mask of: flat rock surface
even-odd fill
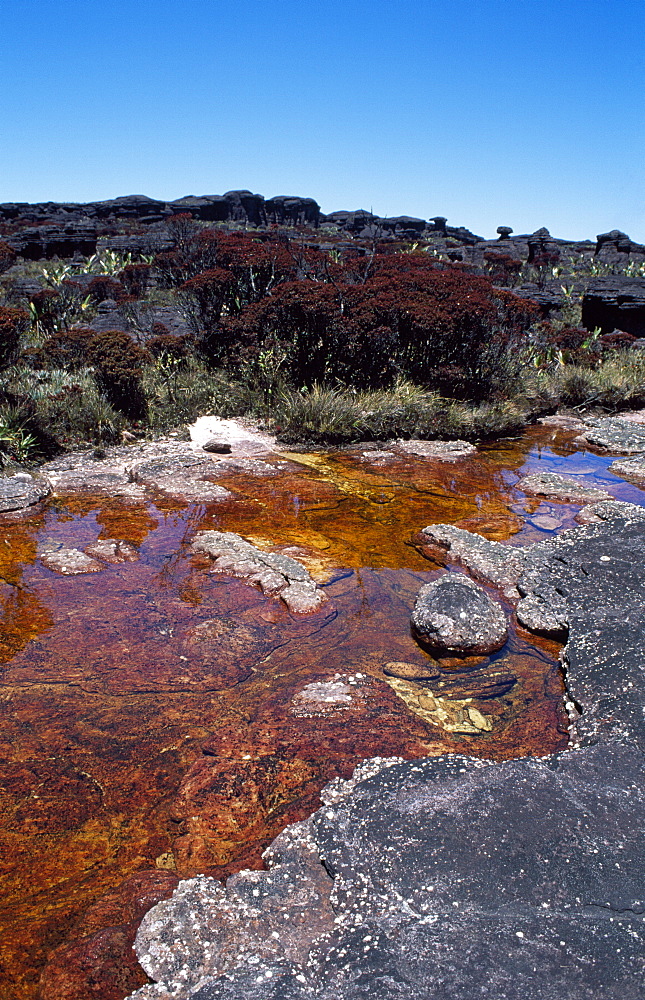
[[[422,587],[419,592],[411,618],[413,628],[421,641],[438,650],[469,654],[490,653],[502,647],[508,636],[506,618],[500,605],[492,601],[481,587],[465,576],[453,574],[447,574],[439,579]]]
[[[327,597],[302,564],[288,555],[277,552],[264,552],[233,532],[203,531],[195,536],[192,543],[192,551],[207,556],[213,560],[212,571],[243,579],[260,587],[265,594],[280,597],[292,613],[303,614],[314,612],[327,602]]]
[[[406,453],[417,456],[447,460],[455,460],[473,455],[478,450],[475,446],[468,442],[459,439],[447,441],[443,440],[422,440],[413,439],[397,441],[397,446]]]
[[[56,549],[43,551],[40,557],[44,566],[51,571],[67,576],[98,572],[105,568],[103,563],[75,548],[61,547]]]
[[[162,984],[143,987],[135,995],[139,1000],[170,997],[204,1000],[314,997],[332,1000],[427,998],[431,1000],[470,1000],[474,995],[506,1000],[613,1000],[642,998],[645,973],[645,906],[642,825],[645,820],[645,760],[635,746],[612,742],[580,751],[496,764],[459,756],[387,763],[375,774],[359,769],[358,780],[334,783],[334,793],[309,821],[288,828],[265,854],[270,871],[238,875],[241,885],[257,890],[236,895],[209,878],[182,883],[171,901],[156,906],[146,917],[137,937],[137,952],[147,972]],[[319,858],[334,883],[313,879],[298,901],[308,909],[299,957],[294,961],[290,915],[304,863],[296,858]],[[270,908],[273,901],[284,906],[282,928]],[[267,935],[266,908],[278,930]]]
[[[530,495],[544,496],[553,499],[568,502],[579,502],[586,503],[612,499],[611,495],[605,491],[589,487],[575,480],[560,475],[556,473],[538,473],[522,477],[517,484],[518,488]]]
[[[0,476],[0,513],[14,512],[27,509],[46,497],[51,491],[51,487],[47,481],[39,478],[37,479],[26,473],[18,473],[12,476]]]
[[[587,430],[576,440],[583,444],[587,443],[610,451],[622,454],[632,454],[645,452],[645,426],[640,422],[624,417],[607,417],[591,421],[592,426]]]
[[[609,467],[609,471],[618,477],[636,482],[638,485],[642,485],[645,480],[645,454],[639,454],[630,458],[620,459],[613,462]]]

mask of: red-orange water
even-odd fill
[[[0,770],[0,997],[33,998],[47,954],[69,936],[86,907],[130,873],[143,868],[176,866],[180,874],[230,871],[258,858],[260,848],[286,823],[314,809],[318,788],[336,773],[349,774],[359,758],[377,755],[417,756],[450,750],[494,757],[547,753],[567,743],[556,645],[515,630],[506,648],[497,654],[519,679],[507,696],[477,706],[494,720],[492,731],[470,736],[444,730],[412,712],[386,682],[382,667],[388,660],[423,664],[425,656],[410,636],[409,617],[417,589],[437,572],[408,542],[426,524],[448,521],[514,545],[549,535],[530,521],[546,513],[568,528],[580,506],[527,499],[514,486],[519,475],[538,470],[582,475],[590,485],[602,485],[619,498],[645,504],[644,493],[606,473],[609,458],[577,453],[568,435],[538,427],[518,439],[484,447],[474,458],[453,463],[408,459],[376,465],[363,462],[359,453],[290,457],[281,475],[267,478],[238,474],[222,480],[234,499],[211,506],[187,506],[161,499],[146,504],[79,496],[59,497],[28,516],[0,518],[1,677]],[[208,526],[238,532],[258,544],[304,546],[324,578],[336,615],[294,619],[279,602],[240,582],[212,575],[187,550],[193,533]],[[101,573],[72,577],[57,576],[40,563],[37,552],[57,541],[82,549],[100,537],[118,537],[139,547],[141,561],[108,567]],[[325,718],[294,717],[290,701],[308,682],[358,673],[365,675],[355,709]],[[214,665],[189,655],[191,628],[215,618],[242,624],[255,639]]]

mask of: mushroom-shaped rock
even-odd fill
[[[508,239],[513,232],[513,228],[506,226],[499,226],[496,231],[499,236],[500,240]]]
[[[448,574],[422,587],[418,594],[411,620],[414,631],[420,640],[435,649],[465,654],[487,654],[501,648],[506,641],[508,633],[505,615],[501,607],[490,599],[483,589],[465,576]]]

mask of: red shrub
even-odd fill
[[[4,367],[13,361],[18,352],[20,336],[28,327],[30,319],[29,314],[23,309],[0,306],[0,367]]]

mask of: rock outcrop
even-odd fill
[[[314,581],[301,563],[287,555],[277,552],[264,552],[232,532],[204,531],[196,534],[191,547],[195,553],[204,554],[213,560],[212,571],[229,575],[259,586],[265,594],[278,597],[284,602],[292,613],[305,614],[316,611],[327,602],[327,597]]]
[[[517,561],[486,557],[479,542],[473,544],[473,563],[507,580],[513,566],[519,591],[547,609],[555,606],[569,637],[563,656],[574,749],[540,759],[526,758],[498,764],[455,755],[403,762],[399,759],[364,763],[347,784],[337,779],[320,794],[324,805],[307,821],[288,828],[264,855],[270,871],[240,874],[241,898],[206,878],[181,884],[174,898],[148,913],[137,937],[136,950],[148,974],[159,981],[132,994],[139,1000],[306,1000],[347,1000],[422,997],[432,1000],[466,1000],[477,994],[512,1000],[641,998],[645,981],[645,855],[641,838],[645,814],[645,674],[644,669],[645,512],[624,503],[596,503],[598,521],[517,552]],[[294,892],[309,911],[299,939],[303,947],[298,957],[289,931]],[[264,922],[263,911],[275,897],[275,884],[280,884],[284,924]],[[469,558],[464,531],[452,539],[463,563]],[[317,874],[303,885],[300,880],[306,858]]]
[[[0,513],[17,512],[31,507],[47,497],[51,491],[51,487],[48,481],[42,478],[36,478],[27,473],[20,472],[13,475],[0,477]]]

